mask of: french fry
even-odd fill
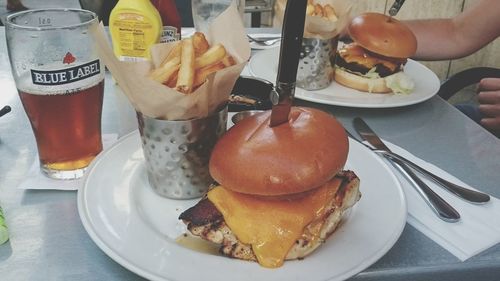
[[[195,32],[193,36],[192,36],[194,48],[195,48],[195,53],[196,57],[200,56],[206,52],[209,48],[209,44],[205,37],[203,33],[199,32]]]
[[[160,83],[164,83],[170,80],[171,75],[175,72],[177,72],[180,66],[181,44],[179,41],[173,48],[157,69],[155,69],[148,75],[151,79]]]
[[[320,4],[316,4],[314,7],[314,15],[317,16],[323,17],[323,8]]]
[[[197,58],[196,59],[195,64],[195,68],[197,69],[202,68],[209,65],[214,64],[222,60],[226,54],[226,50],[222,44],[215,44],[207,50],[204,54]]]
[[[314,14],[315,8],[313,4],[309,3],[307,5],[306,11],[306,15],[312,16]]]
[[[180,57],[181,53],[181,42],[179,41],[172,49],[165,59],[162,63],[161,65],[165,64],[169,61],[177,57]]]
[[[212,73],[236,64],[235,58],[228,54],[225,48],[222,44],[216,44],[210,46],[203,33],[195,32],[191,38],[183,39],[176,44],[158,68],[153,70],[149,73],[148,78],[163,84],[168,87],[183,93],[188,94],[194,91],[206,81],[208,76]]]
[[[209,65],[196,71],[195,80],[193,83],[193,87],[196,88],[205,82],[209,74],[220,70],[225,68],[225,65],[221,62],[215,64]]]
[[[174,73],[166,83],[163,84],[167,86],[167,87],[174,88],[176,87],[178,76],[178,71],[174,72]]]
[[[226,68],[227,67],[237,64],[236,63],[233,57],[228,54],[226,54],[226,55],[222,60],[222,62]]]
[[[163,63],[162,64],[159,68],[153,70],[149,75],[151,79],[160,83],[164,83],[169,80],[172,75],[179,70],[180,64],[181,62],[180,57],[174,57],[174,58],[170,60]]]
[[[244,96],[236,95],[232,94],[231,96],[230,94],[229,101],[232,102],[241,103],[249,105],[256,105],[258,101],[255,99]]]
[[[176,90],[186,94],[190,93],[193,86],[194,77],[195,55],[194,49],[193,42],[192,38],[188,38],[181,41],[182,46],[181,57],[180,62],[181,60],[176,86]]]
[[[328,4],[326,5],[325,5],[323,9],[324,13],[324,16],[329,19],[327,20],[333,21],[337,21],[338,19],[336,15],[335,9],[330,5]]]

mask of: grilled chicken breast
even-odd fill
[[[360,199],[361,195],[359,191],[359,180],[355,173],[351,171],[342,171],[335,176],[341,180],[341,184],[333,200],[327,203],[325,215],[318,220],[312,222],[306,226],[301,237],[295,243],[289,251],[286,257],[287,260],[303,258],[312,252],[332,234],[339,224],[345,211],[351,207]],[[221,244],[220,252],[225,255],[234,258],[246,260],[257,261],[256,257],[250,245],[245,244],[239,241],[225,222],[223,216],[211,202],[206,198],[204,198],[194,206],[182,213],[179,218],[187,225],[187,229],[194,235],[217,244]],[[311,230],[320,226],[319,237],[313,235]]]

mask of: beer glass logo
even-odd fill
[[[56,70],[52,70],[48,71],[44,70],[31,70],[31,76],[33,84],[38,85],[42,85],[47,86],[68,84],[95,76],[100,74],[101,70],[100,63],[99,59],[80,65],[74,67]],[[63,61],[71,63],[70,61],[75,59],[69,52],[65,57]]]
[[[69,52],[68,51],[63,59],[63,64],[68,64],[68,65],[76,61],[76,58]]]

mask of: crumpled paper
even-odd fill
[[[190,94],[184,94],[146,77],[152,69],[161,63],[176,43],[155,44],[151,49],[152,56],[151,61],[129,62],[119,61],[114,55],[103,25],[97,26],[91,30],[98,48],[99,55],[136,111],[153,118],[167,120],[186,120],[206,117],[220,109],[228,100],[235,83],[250,56],[250,47],[246,36],[246,32],[234,2],[228,9],[215,19],[205,35],[210,44],[222,43],[225,47],[227,52],[235,59],[236,64],[211,74],[203,85]]]
[[[325,6],[328,4],[334,8],[337,19],[335,20],[331,20],[327,18],[313,15],[306,15],[305,21],[304,38],[332,39],[341,33],[349,22],[352,5],[352,1],[342,0],[312,0],[312,4],[318,4]],[[275,25],[282,25],[287,0],[277,0],[275,4]]]

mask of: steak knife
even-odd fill
[[[367,145],[353,136],[350,132],[346,130],[346,131],[350,137],[374,152],[383,156],[397,159],[403,162],[412,168],[419,173],[424,176],[446,189],[453,194],[470,203],[477,204],[484,204],[490,201],[490,196],[487,194],[476,190],[470,189],[454,183],[442,178],[435,174],[421,167],[417,164],[402,156],[396,153],[389,151],[378,149]]]
[[[413,172],[410,167],[409,167],[400,160],[384,155],[395,168],[408,180],[431,209],[441,220],[448,222],[456,222],[460,220],[460,215],[454,208],[435,192],[416,175]],[[361,136],[365,140],[378,149],[392,152],[361,118],[357,117],[354,120],[354,126],[356,130]]]
[[[398,13],[405,1],[406,0],[396,0],[393,4],[389,10],[389,15],[392,17],[396,16],[397,12]]]
[[[283,23],[280,52],[277,79],[275,88],[271,93],[272,108],[270,126],[273,127],[281,124],[287,122],[294,96],[297,71],[303,36],[307,3],[307,0],[294,0],[292,1],[287,1]]]

